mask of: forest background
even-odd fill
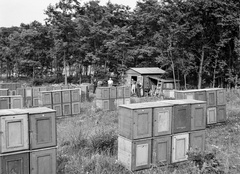
[[[38,84],[46,82],[63,82],[63,66],[66,62],[70,70],[69,82],[90,82],[90,77],[86,70],[90,66],[95,78],[101,79],[108,78],[111,74],[117,82],[129,67],[158,67],[167,71],[165,78],[172,78],[180,80],[183,88],[222,87],[238,87],[240,62],[240,0],[146,0],[138,1],[134,10],[127,6],[109,3],[100,6],[99,1],[92,1],[82,4],[76,0],[60,0],[56,5],[49,5],[45,11],[47,17],[44,25],[37,21],[27,24],[22,23],[19,27],[0,28],[0,76],[8,79],[30,77]]]

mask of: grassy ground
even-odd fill
[[[58,144],[57,167],[57,174],[79,174],[83,173],[94,174],[116,174],[114,173],[130,174],[131,172],[127,170],[117,162],[117,137],[118,131],[117,127],[118,123],[117,111],[108,112],[104,112],[100,110],[95,110],[92,102],[85,103],[83,105],[82,112],[80,116],[73,117],[57,121]],[[223,173],[236,174],[240,173],[240,96],[237,92],[233,94],[227,93],[227,112],[228,118],[226,123],[212,126],[207,128],[206,145],[206,151],[202,153],[194,151],[189,151],[189,160],[186,162],[163,167],[153,166],[150,169],[141,171],[134,173],[141,174],[147,173],[152,174],[169,174],[182,174],[186,173],[193,174],[214,173],[219,174]],[[139,102],[154,101],[158,98],[143,98],[139,99],[132,99],[132,102]]]

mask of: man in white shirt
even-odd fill
[[[108,85],[110,88],[113,84],[113,82],[111,78],[110,77],[108,81]]]

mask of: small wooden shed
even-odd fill
[[[151,85],[151,81],[149,80],[149,76],[153,77],[160,78],[165,74],[165,71],[157,67],[149,67],[145,68],[130,68],[130,69],[126,71],[126,85],[131,85],[131,80],[133,79],[135,81],[140,81],[143,85],[143,87],[144,89],[149,88],[150,90]]]

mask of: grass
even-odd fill
[[[94,102],[87,102],[82,105],[82,111],[81,115],[60,120],[57,123],[58,143],[57,166],[57,174],[79,174],[83,173],[94,174],[113,174],[117,173],[128,174],[132,173],[124,168],[122,165],[117,162],[117,148],[118,120],[117,111],[106,112],[99,110],[94,110]],[[150,169],[134,172],[138,174],[192,174],[203,174],[207,173],[220,174],[236,174],[240,173],[240,106],[240,94],[237,92],[233,93],[227,93],[227,114],[228,118],[226,123],[211,126],[206,129],[206,152],[189,151],[189,160],[185,162],[161,167],[152,165]],[[133,98],[131,102],[137,102],[156,101],[158,98],[143,98],[139,99]]]

